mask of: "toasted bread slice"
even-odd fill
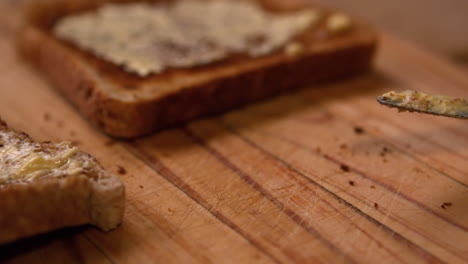
[[[46,75],[61,92],[94,124],[110,135],[123,138],[130,138],[149,134],[157,130],[173,126],[197,117],[217,113],[247,103],[279,94],[317,82],[347,77],[360,73],[368,69],[375,51],[377,38],[372,28],[352,18],[351,27],[338,35],[334,30],[340,30],[340,20],[330,26],[329,19],[335,13],[319,8],[321,16],[319,21],[305,31],[291,39],[289,44],[296,43],[301,47],[299,52],[293,45],[277,49],[263,56],[253,57],[242,55],[231,56],[221,61],[189,68],[173,68],[163,72],[143,77],[127,72],[117,65],[108,62],[74,45],[55,36],[52,29],[59,19],[71,14],[76,14],[85,10],[92,10],[101,5],[110,2],[132,2],[127,0],[74,0],[70,1],[55,1],[51,4],[37,5],[30,9],[24,27],[19,35],[19,47],[22,54]],[[288,13],[307,8],[315,8],[297,1],[258,0],[262,7],[269,12]],[[153,1],[157,4],[165,1]]]
[[[49,142],[34,142],[27,134],[9,129],[4,122],[0,120],[0,224],[1,228],[0,237],[0,244],[33,235],[65,227],[86,224],[90,223],[106,231],[113,229],[119,225],[123,216],[125,196],[124,187],[119,178],[103,170],[94,158],[88,154],[84,153],[67,143],[54,144]]]

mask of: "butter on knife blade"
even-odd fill
[[[430,95],[416,91],[409,90],[402,92],[394,92],[394,91],[386,93],[381,96],[377,97],[377,101],[382,104],[391,107],[399,108],[399,111],[406,111],[423,113],[444,116],[464,119],[468,119],[468,100],[460,98],[455,98],[447,96],[437,95]]]

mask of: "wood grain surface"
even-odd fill
[[[378,105],[374,98],[385,91],[412,89],[455,96],[468,97],[468,78],[465,73],[445,60],[383,32],[381,47],[373,72],[351,80],[308,87],[299,92],[245,107],[225,114],[189,123],[185,126],[133,141],[115,141],[90,126],[67,101],[51,88],[43,78],[16,55],[11,34],[5,29],[0,35],[0,116],[13,127],[25,131],[38,140],[73,141],[83,150],[92,154],[110,171],[120,175],[127,188],[127,210],[121,227],[109,233],[103,233],[91,227],[70,228],[20,241],[0,247],[0,263],[467,263],[468,256],[468,121],[397,112]]]

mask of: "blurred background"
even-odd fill
[[[424,47],[449,58],[468,67],[468,0],[368,0],[274,0],[277,1],[308,1],[329,7],[338,8],[346,11],[359,17],[361,17],[380,28],[416,43],[420,46]],[[16,15],[14,11],[19,6],[27,2],[43,0],[0,0],[0,30],[5,31],[12,27],[11,17]]]
[[[418,43],[419,45],[445,55],[459,62],[468,63],[468,1],[464,0],[356,0],[310,0],[315,3],[345,10],[352,14],[359,16],[387,31],[397,34],[401,37]]]

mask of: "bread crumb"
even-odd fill
[[[45,121],[49,121],[51,118],[50,114],[48,113],[44,113],[43,117]]]
[[[391,150],[386,147],[383,147],[381,153],[380,154],[383,158],[387,153],[391,153]]]
[[[122,175],[125,175],[127,172],[125,168],[121,166],[118,166],[118,168],[117,172]]]
[[[350,184],[348,185],[355,186],[355,182],[351,180],[348,182]]]
[[[375,202],[374,204],[374,208],[378,209],[379,206],[378,203]]]
[[[341,164],[340,167],[341,170],[345,172],[349,172],[350,170],[349,166],[345,165],[346,164]]]
[[[373,185],[370,186],[371,189],[375,189],[375,186]]]
[[[355,134],[361,134],[365,133],[365,130],[361,127],[356,126],[355,128],[354,126],[354,130]]]
[[[447,208],[452,206],[452,203],[450,202],[444,202],[441,206],[442,209],[447,209]]]

